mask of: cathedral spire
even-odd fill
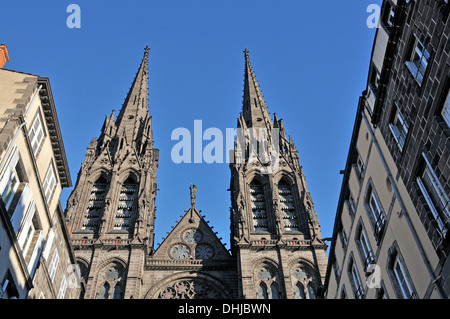
[[[147,45],[144,51],[144,56],[142,60],[137,73],[126,97],[116,121],[116,125],[119,131],[121,126],[124,127],[126,138],[129,142],[133,139],[135,123],[136,123],[141,119],[145,118],[148,108],[148,57],[150,48]]]
[[[245,60],[245,68],[244,87],[243,106],[242,110],[244,119],[247,127],[264,128],[270,129],[273,125],[263,96],[250,62],[249,52],[246,48],[244,52]]]

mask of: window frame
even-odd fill
[[[422,162],[419,168],[416,180],[420,190],[423,195],[428,206],[432,214],[438,225],[438,232],[444,237],[447,232],[450,219],[450,203],[449,198],[434,171],[424,152],[422,154]],[[423,177],[426,172],[428,179],[432,184],[427,186],[427,181]],[[430,192],[434,193],[434,200]],[[438,204],[440,204],[441,208]]]
[[[424,82],[428,68],[429,63],[431,59],[431,53],[427,50],[425,46],[420,40],[418,36],[413,32],[409,54],[405,63],[409,71],[420,87]],[[421,63],[425,61],[425,64]],[[417,56],[418,59],[416,59],[416,54]],[[420,50],[419,45],[421,48]]]
[[[365,296],[364,291],[363,284],[357,267],[356,266],[356,262],[353,256],[351,256],[349,261],[348,274],[350,278],[351,284],[355,298],[356,299],[364,299]]]
[[[268,207],[265,194],[265,188],[262,182],[257,179],[253,179],[249,184],[250,196],[250,205],[252,213],[251,215],[252,219],[252,228],[255,233],[270,233],[270,227],[268,210],[267,209]],[[258,200],[258,202],[262,202],[264,205],[264,207],[259,207],[255,205],[253,206],[253,197],[257,198],[258,197],[253,195],[254,190],[252,188],[254,187],[261,188],[262,200]],[[267,224],[259,227],[254,221],[259,220]],[[263,208],[265,212],[265,217],[264,214],[259,215],[255,213],[261,208]],[[262,218],[256,218],[258,217],[264,217]]]
[[[382,16],[382,21],[384,24],[384,25],[388,32],[391,31],[394,26],[394,22],[396,13],[396,5],[390,1],[385,2],[387,3]]]
[[[391,120],[389,122],[389,128],[399,149],[402,152],[405,146],[408,133],[409,129],[409,125],[407,124],[406,120],[397,103],[394,103],[391,116]]]
[[[58,183],[57,175],[53,165],[53,162],[51,162],[48,169],[47,170],[42,186],[46,203],[49,204],[50,202],[55,189]]]
[[[44,140],[46,136],[45,130],[43,122],[42,117],[39,110],[38,110],[28,133],[28,135],[30,142],[31,149],[34,156],[37,157]]]
[[[435,114],[444,124],[443,128],[444,130],[448,128],[450,128],[450,75],[445,79],[444,84],[439,99],[437,111]],[[446,68],[446,71],[448,71],[448,68]]]
[[[54,282],[55,277],[60,260],[60,258],[59,253],[57,248],[56,247],[53,253],[51,261],[48,268],[48,273],[52,283]]]
[[[364,199],[366,211],[368,211],[369,218],[373,227],[374,231],[374,235],[377,241],[377,244],[379,244],[385,228],[387,223],[386,215],[373,183],[369,181]],[[374,211],[373,206],[377,207],[376,208],[376,212]],[[374,204],[376,205],[372,205],[372,201]]]
[[[371,246],[366,232],[362,224],[359,227],[358,232],[355,234],[357,235],[356,240],[358,245],[358,249],[362,258],[364,265],[364,271],[366,271],[369,265],[374,263],[375,259],[375,257]]]

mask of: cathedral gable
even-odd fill
[[[207,263],[222,260],[230,260],[231,256],[227,250],[208,224],[195,208],[190,208],[165,239],[163,243],[159,246],[152,257],[152,259],[165,260],[194,261],[192,260],[207,262]]]

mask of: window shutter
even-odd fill
[[[53,230],[54,229],[50,229],[48,236],[47,241],[45,248],[43,252],[43,256],[45,259],[46,260],[48,259],[51,249],[55,234]]]

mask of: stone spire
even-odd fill
[[[137,73],[126,97],[116,121],[116,126],[119,134],[123,132],[127,142],[129,142],[136,138],[137,128],[138,121],[146,118],[148,111],[148,57],[150,48],[146,46],[143,58]]]
[[[249,56],[249,52],[246,48],[244,52],[245,58],[245,71],[244,84],[243,107],[242,106],[243,118],[247,127],[262,128],[271,129],[273,126],[265,101],[251,65]]]

